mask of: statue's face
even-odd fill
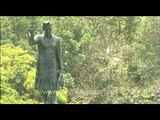
[[[43,28],[44,31],[47,32],[51,32],[51,26],[49,25],[44,25]]]

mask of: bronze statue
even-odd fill
[[[36,28],[36,23],[34,22],[31,23],[29,30],[29,44],[32,45],[37,45],[39,54],[37,62],[37,70],[36,74],[35,87],[36,89],[40,89],[42,90],[43,100],[44,104],[52,104],[56,103],[56,90],[60,90],[60,86],[63,87],[63,85],[62,72],[63,68],[61,51],[60,44],[60,38],[52,34],[51,31],[52,30],[50,21],[47,21],[43,23],[43,27],[44,33],[42,34],[33,35]],[[51,93],[49,96],[48,91],[51,91]]]

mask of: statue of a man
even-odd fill
[[[61,85],[63,88],[63,81],[61,78],[63,66],[62,62],[62,58],[60,46],[60,38],[55,36],[51,33],[51,29],[52,30],[50,21],[47,21],[43,23],[43,27],[44,33],[35,35],[34,34],[35,27],[34,26],[34,21],[31,25],[29,32],[29,44],[31,45],[35,45],[35,43],[38,47],[38,50],[39,54],[37,62],[37,69],[36,76],[35,87],[36,89],[40,89],[42,90],[43,100],[44,104],[52,104],[56,103],[56,90],[59,90]],[[51,91],[51,93],[49,96],[48,91]]]

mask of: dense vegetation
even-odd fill
[[[2,104],[41,104],[41,92],[35,89],[34,87],[36,68],[36,62],[38,54],[37,47],[35,46],[29,46],[26,33],[27,34],[30,22],[35,21],[37,24],[37,33],[42,33],[42,21],[50,20],[53,26],[52,33],[62,38],[62,50],[64,62],[64,75],[65,87],[59,91],[57,91],[57,99],[59,104],[118,104],[131,104],[129,103],[138,104],[156,104],[158,100],[158,68],[157,64],[158,60],[158,51],[157,46],[160,42],[158,38],[158,17],[148,16],[122,16],[118,17],[114,16],[80,16],[82,17],[68,16],[61,17],[55,16],[44,17],[36,16],[24,16],[19,17],[13,16],[2,16],[1,21],[1,87],[0,91]]]

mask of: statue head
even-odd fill
[[[50,38],[52,36],[51,31],[51,25],[50,21],[45,21],[47,22],[43,22],[43,28],[45,35],[45,36]]]
[[[46,32],[51,32],[51,25],[50,21],[45,21],[47,22],[43,22],[43,30]]]

